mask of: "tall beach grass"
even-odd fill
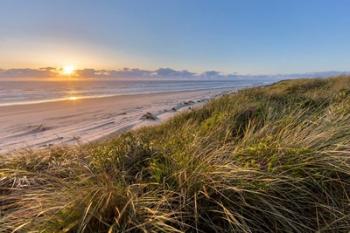
[[[247,89],[213,100],[200,109],[180,114],[173,119],[159,126],[142,129],[124,134],[112,140],[79,147],[61,147],[46,151],[30,151],[17,155],[2,157],[0,161],[0,232],[220,232],[350,232],[350,76],[327,79],[313,79],[282,81],[270,86]]]

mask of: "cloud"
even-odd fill
[[[152,77],[152,71],[149,71],[135,68],[129,69],[131,68],[125,68],[121,70],[114,70],[110,72],[110,77],[119,78],[148,78]]]
[[[196,74],[188,71],[186,70],[179,71],[169,68],[160,68],[154,72],[153,75],[159,77],[177,78],[192,78],[196,76]]]
[[[152,77],[152,75],[153,71],[150,71],[138,69],[134,68],[135,69],[126,68],[124,68],[120,70],[105,70],[87,69],[77,70],[76,72],[76,76],[90,78],[143,78]]]
[[[74,76],[85,78],[156,78],[169,79],[173,78],[182,79],[239,79],[243,78],[256,79],[256,78],[263,79],[267,78],[272,79],[290,79],[295,78],[318,77],[327,77],[345,74],[349,74],[349,72],[340,72],[334,71],[324,72],[277,75],[240,75],[235,73],[227,74],[213,70],[200,73],[196,73],[185,70],[177,70],[170,68],[160,68],[156,70],[146,70],[135,68],[125,68],[118,70],[101,70],[89,68],[77,70]],[[26,68],[12,69],[0,69],[0,78],[49,78],[60,77],[61,69],[53,67],[43,67],[45,68],[33,69]]]
[[[56,69],[51,67],[46,67],[48,68],[32,69],[26,68],[10,69],[4,70],[0,70],[0,77],[7,78],[32,78],[36,77],[37,78],[41,78],[57,76]]]
[[[78,70],[76,71],[76,75],[80,77],[95,78],[103,76],[107,76],[110,74],[106,72],[101,70],[89,69],[84,69],[82,70]]]
[[[118,70],[101,70],[89,68],[84,69],[76,70],[75,75],[76,77],[93,78],[169,78],[180,78],[184,79],[201,78],[206,79],[221,78],[225,78],[234,77],[231,75],[226,75],[221,73],[217,71],[209,71],[202,73],[197,73],[191,72],[187,70],[177,70],[170,68],[160,68],[156,70],[146,70],[135,68],[125,68]],[[0,70],[0,78],[48,78],[57,77],[61,76],[61,69],[53,67],[46,67],[38,69],[30,69],[26,68],[22,69],[16,69]]]
[[[80,69],[75,72],[75,76],[79,77],[90,78],[195,78],[200,76],[195,73],[185,70],[179,71],[169,68],[160,68],[156,70],[146,70],[135,68],[125,68],[118,70],[100,70],[89,68],[84,69]],[[61,69],[56,68],[52,67],[44,67],[46,68],[34,69],[25,68],[23,69],[9,69],[5,70],[0,68],[0,78],[45,78],[59,77]]]

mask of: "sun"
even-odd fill
[[[62,70],[63,75],[67,75],[68,76],[74,74],[75,70],[75,67],[72,65],[66,65],[68,66],[64,66]]]

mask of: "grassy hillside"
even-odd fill
[[[14,231],[23,232],[223,232],[349,232],[350,225],[350,76],[323,80],[303,80],[283,81],[271,86],[244,90],[212,101],[201,109],[182,114],[162,125],[125,134],[111,141],[77,148],[59,148],[46,152],[31,152],[11,158],[0,159],[0,232]]]

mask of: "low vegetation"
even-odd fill
[[[337,78],[282,81],[270,86],[247,89],[211,101],[200,109],[184,113],[161,125],[127,133],[107,142],[72,148],[56,148],[49,151],[33,151],[14,156],[8,156],[0,159],[0,232],[211,232],[350,232],[350,76]]]

